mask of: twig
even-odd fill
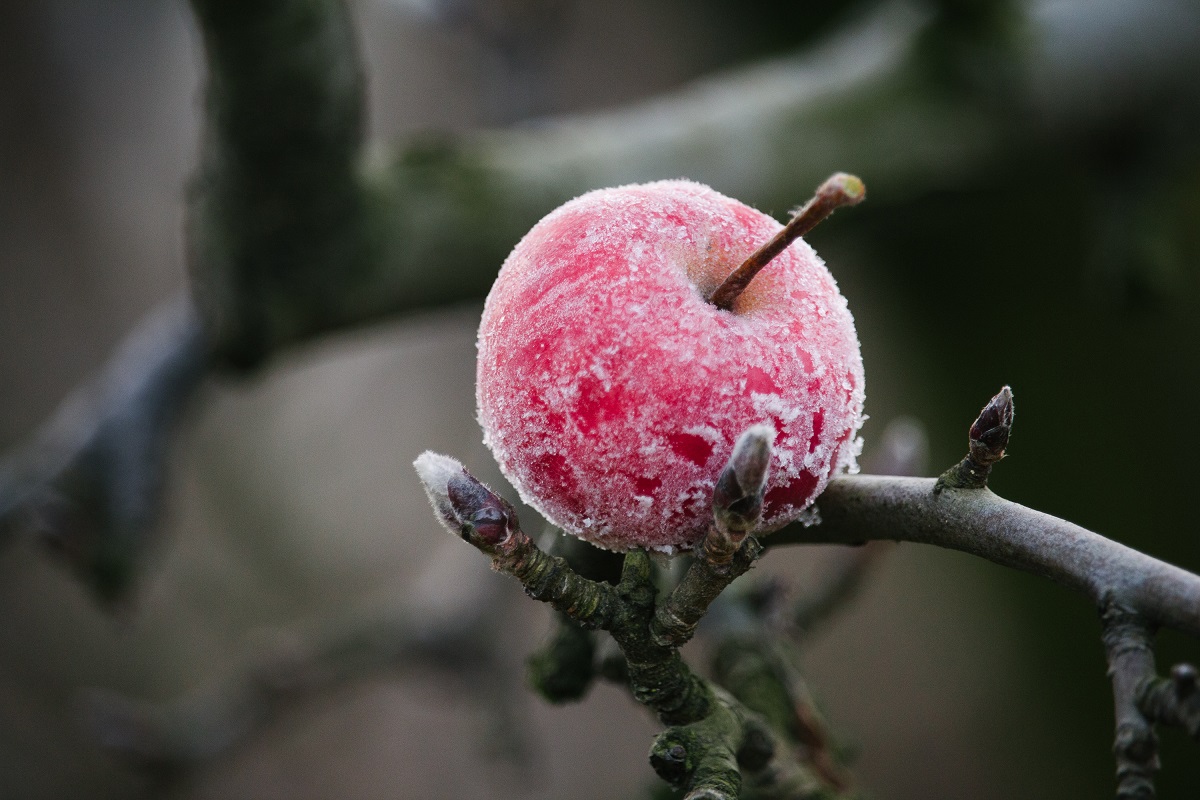
[[[769,425],[754,425],[740,436],[727,463],[716,482],[713,501],[713,523],[683,578],[658,607],[652,622],[652,634],[657,644],[678,647],[691,639],[699,622],[718,595],[735,579],[747,571],[761,552],[761,545],[747,533],[755,528],[760,520],[770,461],[771,445],[775,432]]]
[[[806,543],[856,543],[874,540],[892,540],[930,544],[970,553],[1006,566],[1041,575],[1081,593],[1098,605],[1106,598],[1117,598],[1152,624],[1171,627],[1200,637],[1200,577],[1130,548],[1074,524],[1003,499],[986,490],[949,490],[934,494],[935,479],[859,475],[834,478],[819,499],[822,523],[808,528],[790,527],[763,540],[767,547]]]
[[[1114,602],[1102,609],[1103,636],[1113,687],[1116,724],[1116,734],[1113,748],[1117,764],[1117,800],[1154,800],[1153,774],[1158,770],[1157,739],[1152,724],[1142,713],[1137,703],[1142,684],[1154,676],[1155,670],[1151,628],[1136,613]]]
[[[788,621],[796,634],[807,637],[822,623],[856,596],[871,570],[893,547],[892,542],[876,541],[837,551],[822,567],[815,585],[806,587],[793,603]],[[904,476],[920,475],[925,469],[928,452],[927,438],[923,427],[914,420],[902,417],[889,422],[880,437],[880,442],[864,462],[865,468],[878,474]]]
[[[1155,677],[1151,633],[1160,625],[1200,636],[1200,577],[1059,519],[1003,500],[985,488],[990,466],[1003,457],[1013,422],[1011,390],[1006,386],[989,403],[969,430],[969,456],[937,480],[856,476],[833,479],[821,497],[822,523],[806,529],[791,528],[767,541],[772,545],[801,542],[859,542],[882,539],[928,543],[960,550],[1049,578],[1088,596],[1101,611],[1116,706],[1117,729],[1118,797],[1126,800],[1154,798],[1152,774],[1158,768],[1153,721],[1167,721],[1200,732],[1200,701],[1191,700],[1196,684],[1190,668],[1181,667],[1170,691]]]
[[[1142,683],[1137,694],[1137,705],[1146,718],[1158,723],[1182,727],[1192,739],[1200,740],[1200,682],[1196,668],[1189,664],[1177,664],[1172,669],[1169,678],[1154,677]]]
[[[931,479],[858,475],[834,478],[819,499],[822,522],[809,527],[792,526],[763,540],[767,547],[801,543],[860,543],[873,540],[892,540],[931,544],[970,553],[1003,565],[1044,576],[1088,596],[1098,608],[1116,602],[1141,616],[1149,625],[1171,627],[1200,637],[1200,576],[1153,558],[1069,522],[1002,499],[984,487],[955,488]]]
[[[712,661],[713,679],[749,708],[763,715],[775,730],[780,731],[801,750],[800,758],[824,784],[838,791],[848,790],[852,784],[851,775],[835,755],[833,740],[798,668],[796,652],[772,625],[724,635],[715,650]]]
[[[892,543],[877,541],[839,551],[823,564],[816,585],[809,587],[796,599],[791,608],[789,622],[796,634],[802,637],[810,634],[837,610],[842,607],[859,592],[872,568],[892,547]]]
[[[575,702],[585,695],[597,676],[606,674],[604,664],[597,663],[598,644],[595,632],[581,627],[567,613],[556,613],[554,628],[548,641],[527,659],[529,684],[550,703]],[[549,552],[563,557],[573,571],[585,578],[615,585],[619,582],[623,557],[619,554],[597,548],[576,537],[565,535],[552,528],[547,532],[556,535]],[[624,674],[623,658],[620,665]]]

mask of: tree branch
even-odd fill
[[[1013,424],[1012,392],[1006,385],[984,408],[970,429],[968,457],[935,480],[854,476],[834,479],[821,497],[822,524],[804,529],[794,527],[768,541],[772,544],[836,541],[850,543],[884,538],[933,544],[975,554],[998,563],[1047,577],[1087,595],[1100,610],[1116,709],[1117,797],[1123,800],[1151,800],[1155,795],[1152,777],[1158,766],[1154,722],[1163,721],[1200,731],[1200,700],[1196,699],[1195,669],[1183,664],[1175,668],[1170,686],[1155,676],[1152,634],[1158,626],[1169,626],[1200,637],[1200,577],[1131,549],[1065,521],[998,498],[985,487],[991,466],[1003,458]]]
[[[794,759],[777,734],[756,713],[691,671],[659,621],[652,563],[646,551],[634,550],[625,555],[621,577],[616,586],[583,578],[562,558],[545,554],[521,530],[513,507],[469,474],[459,462],[427,451],[414,463],[439,522],[493,559],[493,568],[519,579],[530,596],[548,603],[584,628],[598,627],[609,632],[624,656],[628,686],[635,699],[654,713],[668,729],[657,740],[650,757],[660,775],[693,798],[738,798],[742,777],[741,765],[761,797],[814,797],[823,790]],[[707,608],[711,585],[726,585],[738,554],[754,539],[746,538],[732,555],[733,564],[701,555],[696,562],[707,561],[696,573],[690,589],[677,599],[673,607],[686,619],[697,608]],[[731,467],[751,494],[761,494],[761,481],[750,481],[734,450]],[[750,458],[752,472],[765,479],[763,461],[769,461],[769,450],[766,459]],[[811,793],[797,794],[799,786],[819,787]],[[729,532],[716,522],[717,537],[727,537]]]
[[[189,300],[181,297],[149,314],[123,341],[100,375],[74,392],[29,442],[0,461],[0,539],[28,532],[60,554],[104,602],[118,601],[128,591],[161,509],[169,441],[184,407],[195,393],[208,369],[208,338]]]
[[[187,230],[193,286],[214,338],[214,350],[230,364],[254,366],[279,345],[278,331],[327,327],[335,315],[328,296],[357,292],[370,260],[364,228],[365,211],[357,174],[364,119],[364,80],[348,11],[339,0],[263,0],[249,4],[233,0],[193,0],[192,5],[202,34],[207,66],[206,125],[201,164],[191,190]]]
[[[834,543],[849,544],[882,539],[930,544],[970,553],[1003,565],[1045,577],[1084,594],[1098,606],[1109,600],[1119,602],[1143,616],[1151,624],[1175,628],[1200,637],[1200,577],[1125,546],[1066,521],[998,497],[987,489],[948,489],[935,494],[935,479],[859,475],[835,477],[818,500],[822,523],[807,528],[792,526],[763,539],[766,547],[805,543]]]
[[[247,366],[290,344],[381,317],[483,296],[512,245],[548,210],[590,188],[685,175],[763,207],[787,208],[798,186],[815,185],[838,163],[870,176],[877,197],[902,200],[1036,140],[1068,138],[1122,116],[1124,95],[1093,107],[1090,93],[1070,90],[1092,79],[1092,64],[1059,58],[1057,51],[1106,53],[1133,70],[1160,57],[1154,45],[1124,36],[1120,49],[1096,37],[1089,4],[1068,7],[1062,25],[1029,41],[1057,43],[1024,50],[1027,85],[1062,89],[1044,96],[1028,91],[1016,100],[1028,113],[931,87],[919,52],[927,19],[891,5],[821,49],[693,84],[676,94],[608,114],[548,120],[534,127],[459,136],[421,136],[361,159],[361,76],[344,9],[336,0],[239,4],[224,0],[194,0],[210,62],[208,101],[211,124],[193,203],[191,272],[205,315],[227,360]],[[284,95],[300,99],[276,115],[261,112]],[[453,265],[453,280],[430,265]]]

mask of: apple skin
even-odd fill
[[[710,523],[713,486],[739,435],[754,423],[771,423],[776,432],[760,530],[773,530],[799,517],[837,472],[855,469],[864,397],[863,367],[852,316],[830,273],[808,244],[798,239],[758,274],[728,312],[704,299],[750,254],[783,227],[773,218],[695,182],[675,180],[593,191],[563,205],[536,224],[508,256],[487,299],[478,337],[477,400],[484,440],[523,500],[561,528],[608,550],[645,548],[668,552],[690,548],[704,536]]]

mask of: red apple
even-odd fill
[[[709,526],[714,484],[740,434],[753,424],[767,423],[776,430],[761,529],[774,529],[800,516],[836,472],[854,468],[864,399],[862,362],[852,318],[832,276],[814,251],[799,238],[775,257],[724,310],[707,299],[732,271],[784,227],[770,217],[698,183],[676,180],[594,191],[565,204],[540,221],[509,255],[486,302],[478,339],[477,400],[485,441],[522,498],[558,526],[599,546],[620,551],[640,547],[670,552],[693,546]]]

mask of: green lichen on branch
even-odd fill
[[[552,703],[574,702],[582,698],[591,686],[596,675],[596,643],[594,633],[579,626],[567,614],[557,614],[554,631],[548,643],[530,656],[527,662],[529,683],[543,698]]]

